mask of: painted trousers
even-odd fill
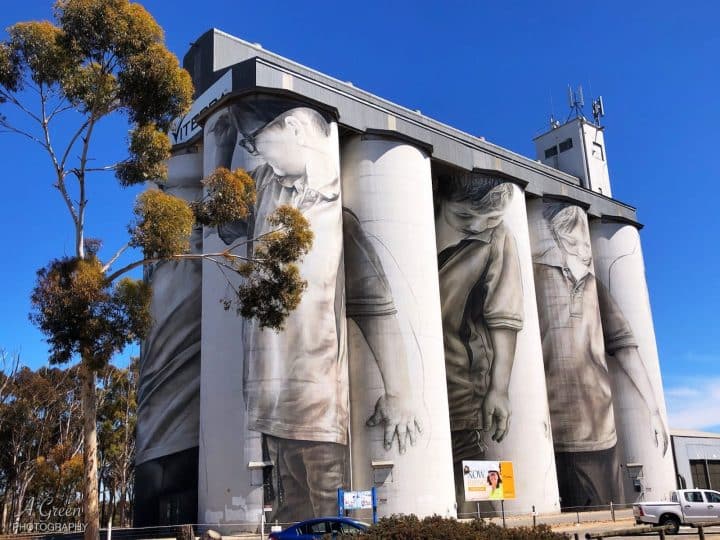
[[[625,503],[623,482],[617,448],[614,446],[605,450],[582,452],[556,452],[555,456],[561,505],[562,509],[578,509],[583,508],[590,509],[597,506],[607,506],[610,502],[617,503]]]
[[[273,513],[270,520],[285,524],[316,517],[337,515],[337,488],[345,488],[345,481],[347,465],[347,446],[335,443],[285,439],[263,434],[263,448],[272,464],[272,491],[275,500],[269,501],[273,508]]]

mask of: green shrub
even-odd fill
[[[378,523],[370,527],[367,532],[357,535],[342,535],[338,538],[368,539],[416,540],[566,540],[568,536],[553,532],[548,525],[540,525],[535,528],[527,527],[506,528],[478,519],[463,522],[438,516],[427,517],[421,520],[416,515],[400,515],[380,519]]]

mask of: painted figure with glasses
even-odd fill
[[[248,169],[255,182],[257,200],[249,220],[218,229],[219,237],[228,245],[245,236],[252,251],[252,239],[272,231],[267,219],[279,206],[289,205],[299,209],[308,221],[314,234],[313,246],[300,264],[300,273],[308,285],[299,305],[288,317],[283,331],[263,330],[255,320],[244,320],[242,330],[244,357],[244,390],[248,428],[261,433],[264,458],[272,462],[272,494],[273,519],[285,523],[312,516],[331,515],[336,511],[337,487],[345,487],[349,416],[348,375],[342,307],[342,217],[336,135],[331,124],[318,112],[307,107],[286,108],[270,121],[263,123],[261,117],[231,106],[206,124],[207,140],[215,144],[206,153],[220,167],[238,163]],[[256,108],[262,110],[267,104],[263,102]]]
[[[341,208],[337,133],[320,112],[301,106],[285,110],[256,129],[245,129],[250,125],[257,126],[258,118],[230,108],[204,126],[214,145],[206,154],[219,166],[251,164],[258,199],[249,221],[219,228],[218,235],[227,245],[244,236],[251,241],[270,231],[267,219],[280,205],[290,205],[302,211],[314,234],[314,244],[300,265],[301,276],[308,284],[299,306],[288,316],[283,331],[262,330],[253,319],[243,322],[244,372],[244,391],[249,429],[262,433],[263,455],[273,463],[271,504],[276,510],[271,519],[286,523],[310,516],[332,515],[336,510],[337,488],[346,486],[349,416],[349,389],[343,303],[347,294],[348,314],[358,322],[381,372],[385,388],[367,425],[383,427],[388,451],[396,441],[399,452],[405,452],[407,442],[414,444],[422,428],[418,407],[413,400],[405,366],[395,344],[380,331],[396,320],[394,303],[381,265],[353,214]],[[342,264],[343,244],[356,270],[350,277],[343,294]],[[265,110],[265,102],[251,110]]]

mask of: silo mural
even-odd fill
[[[436,204],[436,235],[446,364],[456,490],[459,516],[500,510],[488,502],[478,504],[464,501],[463,461],[505,460],[515,462],[518,500],[512,503],[519,508],[526,508],[543,501],[543,510],[557,509],[557,484],[555,476],[536,309],[531,297],[527,302],[527,292],[534,290],[530,260],[528,235],[523,197],[520,189],[505,178],[479,172],[443,171],[437,175]],[[510,419],[514,415],[514,425],[523,427],[513,429]]]
[[[664,498],[674,487],[672,456],[668,449],[668,433],[658,358],[638,228],[629,224],[603,220],[594,220],[589,224],[597,279],[603,285],[632,330],[637,346],[626,351],[627,359],[621,359],[615,354],[616,363],[609,363],[614,389],[614,404],[622,462],[624,469],[625,492],[628,500]],[[632,377],[621,365],[622,361],[634,363],[649,376]],[[601,312],[607,308],[601,303]]]
[[[603,283],[595,278],[588,222],[584,211],[579,207],[565,202],[536,200],[531,203],[530,221],[533,244],[533,259],[549,401],[562,508],[588,508],[628,499],[624,486],[623,464],[619,452],[609,364],[623,371],[640,391],[652,410],[658,410],[646,371],[638,356],[637,340],[629,323]]]
[[[341,154],[344,212],[343,216],[350,380],[353,489],[362,490],[375,486],[378,492],[380,515],[403,513],[410,503],[418,515],[455,515],[444,366],[442,360],[442,336],[435,259],[430,162],[425,152],[406,143],[379,136],[352,136],[343,146]],[[426,489],[430,478],[433,485],[432,490]]]
[[[260,437],[247,430],[246,404],[243,394],[243,372],[246,355],[243,340],[243,321],[231,310],[225,311],[219,302],[231,295],[238,284],[237,276],[223,272],[217,264],[206,260],[203,264],[203,313],[201,395],[201,423],[199,461],[198,520],[202,523],[221,523],[243,521],[259,521],[263,502],[263,484],[262,471],[253,471],[247,466],[251,462],[262,463]],[[205,177],[218,167],[232,167],[238,133],[229,108],[221,108],[211,114],[204,124],[203,171]],[[221,238],[217,229],[206,227],[203,232],[205,252],[216,253],[229,247]],[[247,223],[235,223],[219,231],[233,230],[240,256],[246,253]]]
[[[175,122],[168,191],[192,201],[202,197],[201,179],[220,167],[249,171],[258,197],[247,220],[194,230],[191,250],[207,254],[202,262],[162,263],[146,270],[154,291],[152,310],[155,323],[142,347],[137,438],[136,524],[196,522],[217,526],[239,524],[254,530],[263,519],[285,523],[338,512],[337,489],[377,490],[379,516],[400,513],[470,516],[581,509],[662,496],[674,486],[659,368],[634,210],[574,184],[573,178],[326,76],[303,70],[243,41],[209,34],[196,44],[186,60],[202,93],[189,113]],[[314,234],[313,247],[298,266],[308,288],[280,332],[260,328],[256,321],[243,319],[230,303],[244,279],[211,260],[213,253],[248,257],[271,227],[266,219],[281,205],[292,205],[306,216]],[[214,67],[229,64],[235,53],[242,61],[221,73]],[[588,222],[586,207],[607,217]],[[370,519],[368,510],[354,510],[359,518]]]
[[[235,452],[231,463],[216,461],[209,451],[200,461],[220,475],[254,462],[265,463],[262,500],[258,500],[259,488],[254,487],[252,470],[234,473],[231,504],[244,511],[245,519],[254,519],[260,503],[273,507],[270,519],[285,523],[316,515],[334,514],[337,508],[337,489],[347,485],[349,412],[342,269],[342,231],[337,126],[331,118],[299,102],[268,96],[254,96],[242,100],[211,116],[205,126],[206,172],[219,165],[245,168],[256,182],[257,199],[253,214],[247,222],[231,224],[205,233],[219,247],[242,245],[251,254],[254,241],[271,231],[267,219],[277,207],[287,204],[299,209],[306,216],[315,235],[314,245],[299,267],[308,285],[299,307],[289,315],[283,331],[264,330],[253,320],[240,320],[234,313],[218,315],[235,317],[235,321],[227,321],[223,335],[207,336],[213,343],[202,355],[215,356],[213,373],[209,373],[207,393],[214,392],[216,385],[224,386],[239,419],[236,432],[218,436],[233,440],[221,453]],[[227,502],[210,493],[204,506],[207,517],[228,520]],[[214,299],[206,294],[204,311],[218,311],[220,287],[216,287]],[[203,431],[203,440],[217,446],[216,438]],[[229,371],[217,372],[222,364],[236,363]],[[216,272],[216,277],[227,287],[234,285]],[[218,402],[223,396],[208,396],[206,400]],[[220,365],[217,355],[226,358]],[[209,403],[208,415],[214,414]],[[220,406],[228,408],[227,400]],[[227,424],[217,428],[227,430]]]
[[[143,504],[161,498],[173,500],[174,512],[186,520],[194,518],[197,502],[197,469],[199,436],[200,382],[201,270],[200,261],[160,262],[147,267],[145,277],[153,287],[151,312],[154,323],[141,348],[136,449],[136,498],[141,502],[136,507],[134,519],[137,526],[153,524],[163,519],[157,503]],[[201,196],[202,154],[187,153],[172,157],[168,164],[168,180],[161,186],[166,192],[189,201],[195,200]],[[200,253],[202,249],[202,230],[195,228],[191,237],[191,252]],[[189,473],[180,477],[171,473],[179,469]]]

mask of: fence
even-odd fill
[[[637,536],[648,536],[657,534],[661,540],[665,540],[667,533],[672,531],[672,526],[658,526],[654,527],[638,527],[626,530],[616,530],[592,533],[588,533],[584,536],[586,540],[601,540],[618,537]],[[720,521],[714,522],[707,522],[697,526],[697,532],[699,540],[706,540],[706,528],[720,526]]]
[[[586,509],[550,514],[537,514],[532,510],[522,513],[506,513],[504,519],[505,525],[509,527],[547,525],[556,530],[577,525],[606,525],[606,530],[588,533],[583,537],[589,540],[597,540],[622,536],[652,535],[654,537],[666,538],[666,527],[633,527],[632,504],[617,505],[613,504]],[[100,529],[100,540],[187,540],[190,535],[188,527],[191,527],[193,537],[200,537],[207,531],[216,531],[226,537],[230,536],[239,539],[265,539],[270,532],[273,525],[285,527],[291,523],[265,523],[262,532],[260,522],[235,522],[237,523],[179,525],[135,528],[122,528],[112,529],[109,539],[107,529]],[[0,540],[82,540],[82,532],[67,534],[30,533],[14,535],[0,535]],[[474,519],[478,517],[501,525],[503,520],[496,510],[457,516],[461,519]],[[720,521],[705,524],[697,529],[700,540],[705,538],[706,528],[712,526],[720,526]],[[568,537],[580,540],[580,534],[572,532],[567,532]],[[361,520],[363,516],[353,516]]]
[[[498,503],[491,503],[495,506],[490,510],[484,502],[484,506],[478,505],[478,509],[474,512],[468,513],[458,513],[458,519],[470,519],[479,518],[510,526],[534,526],[540,524],[545,524],[551,526],[577,524],[602,521],[615,521],[632,518],[632,503],[624,504],[610,503],[606,505],[579,507],[569,507],[560,512],[545,514],[540,514],[535,511],[535,507],[531,506],[526,512],[504,512]]]

